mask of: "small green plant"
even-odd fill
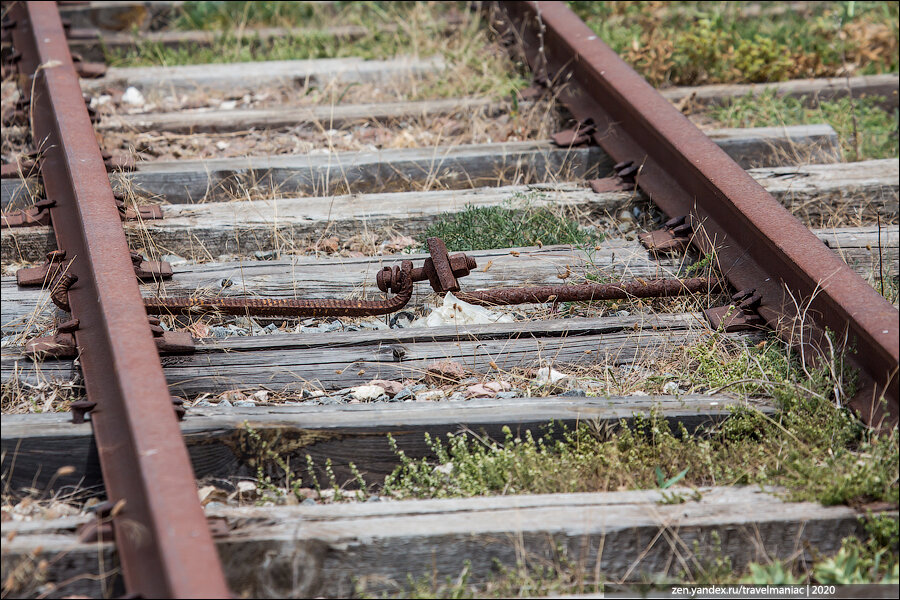
[[[307,471],[313,486],[317,493],[317,497],[321,500],[323,498],[321,486],[318,479],[317,475],[315,471],[315,467],[314,462],[311,456],[308,453],[306,456],[307,467]]]
[[[260,489],[270,493],[277,497],[284,496],[288,490],[297,494],[302,482],[301,480],[293,478],[293,472],[287,462],[277,452],[273,451],[268,441],[263,439],[262,435],[245,421],[243,425],[243,430],[249,441],[251,447],[255,447],[255,460],[257,464],[257,484]],[[273,463],[284,473],[285,481],[283,486],[273,481],[271,476],[266,471],[266,465]]]
[[[707,585],[725,582],[734,577],[734,573],[730,557],[722,551],[722,543],[720,534],[716,529],[710,533],[709,548],[707,552],[701,549],[699,541],[695,540],[692,545],[694,560],[694,567],[691,573],[682,572],[682,580],[688,580],[700,585]]]
[[[748,568],[749,573],[741,582],[756,585],[791,585],[803,583],[804,578],[795,575],[780,561],[775,561],[765,564],[751,563]]]
[[[258,431],[245,421],[243,425],[243,432],[246,437],[247,453],[252,455],[256,465],[257,487],[277,498],[282,498],[289,494],[301,502],[307,498],[303,488],[303,479],[296,474],[286,459],[273,448],[271,443]],[[332,501],[339,502],[347,499],[341,485],[338,484],[331,459],[327,457],[324,469],[328,484]],[[349,463],[349,469],[358,487],[354,492],[354,498],[360,500],[368,499],[368,486],[355,464]],[[306,468],[311,485],[320,501],[325,499],[312,457],[306,454]],[[282,474],[274,479],[269,472],[273,465]]]
[[[655,470],[658,488],[662,490],[667,489],[684,478],[690,468],[686,468],[673,477],[668,479],[666,479],[665,475],[660,467],[658,465]]]
[[[580,229],[578,222],[567,216],[560,210],[530,204],[540,196],[529,195],[511,199],[511,203],[524,200],[523,206],[513,207],[510,202],[501,206],[479,207],[467,206],[463,211],[440,216],[426,231],[422,237],[441,237],[450,251],[467,251],[539,245],[565,244],[586,245],[597,243],[601,239],[597,234]]]
[[[813,571],[813,576],[818,583],[840,585],[870,583],[896,584],[900,582],[900,556],[898,556],[898,523],[898,519],[893,515],[886,513],[864,517],[864,527],[867,537],[862,541],[854,537],[845,539],[838,553],[834,556],[818,560]]]
[[[686,274],[689,276],[698,276],[709,271],[715,266],[714,259],[715,257],[713,253],[705,253],[700,259],[689,265],[686,270]]]
[[[786,46],[766,37],[756,34],[752,39],[743,39],[739,41],[735,50],[734,67],[741,75],[744,80],[750,82],[759,82],[776,81],[787,79],[793,64]]]
[[[667,492],[663,491],[661,495],[661,499],[657,503],[661,505],[683,504],[687,502],[687,497],[680,493],[674,492]]]

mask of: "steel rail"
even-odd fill
[[[578,122],[593,124],[592,138],[617,162],[640,165],[636,185],[669,217],[689,215],[696,231],[691,243],[703,253],[714,252],[722,273],[737,290],[754,289],[761,298],[758,314],[785,340],[800,343],[806,360],[815,362],[817,353],[827,352],[827,331],[841,340],[845,337],[856,354],[848,353],[847,360],[860,369],[861,386],[852,404],[870,422],[878,420],[883,407],[878,399],[885,397],[892,422],[898,416],[898,362],[900,358],[900,313],[815,236],[739,166],[629,66],[562,2],[502,2],[493,25],[513,43],[521,42],[526,59],[538,81],[547,81]]]
[[[223,598],[230,594],[196,489],[196,484],[138,287],[120,216],[82,94],[55,1],[19,3],[11,9],[14,21],[13,42],[22,56],[19,65],[20,81],[32,96],[33,138],[43,151],[41,170],[46,194],[56,202],[50,209],[58,246],[74,258],[70,268],[79,280],[68,292],[87,395],[94,406],[91,419],[108,497],[116,506],[111,518],[127,593],[147,598]]]
[[[716,280],[704,278],[689,278],[687,279],[663,279],[645,280],[641,279],[603,284],[548,285],[544,286],[495,288],[493,289],[457,292],[456,296],[462,301],[482,306],[494,306],[554,302],[586,302],[635,298],[653,298],[670,297],[696,293],[711,293],[717,291],[719,284]]]

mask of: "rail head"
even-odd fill
[[[108,497],[117,506],[111,517],[127,592],[144,597],[213,598],[230,595],[197,492],[192,467],[182,438],[138,286],[119,213],[85,104],[56,3],[52,2],[18,2],[11,10],[15,25],[12,32],[15,49],[22,54],[18,68],[25,93],[31,95],[33,134],[42,156],[40,163],[45,193],[57,203],[49,210],[58,245],[72,260],[70,271],[79,278],[68,294],[73,319],[77,319],[76,339],[88,398],[96,406],[90,414]]]
[[[900,358],[900,313],[848,266],[726,154],[615,53],[563,2],[500,2],[498,30],[520,44],[535,75],[548,81],[578,122],[593,122],[593,139],[618,162],[632,161],[641,168],[636,183],[669,217],[688,216],[695,225],[694,245],[702,252],[713,253],[722,272],[737,290],[755,289],[762,299],[758,312],[782,338],[799,343],[808,359],[828,352],[828,336],[844,339],[856,351],[847,358],[861,371],[863,385],[852,403],[869,421],[877,421],[883,407],[873,400],[885,397],[892,421],[896,421],[900,408],[898,401],[898,362]]]

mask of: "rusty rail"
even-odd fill
[[[895,422],[900,409],[898,401],[898,362],[900,358],[900,313],[840,259],[603,42],[562,2],[501,2],[493,25],[516,47],[521,46],[537,80],[551,84],[583,130],[617,162],[640,166],[634,177],[637,186],[670,217],[688,216],[694,233],[690,241],[703,253],[714,253],[720,270],[737,291],[752,290],[760,297],[758,312],[783,339],[802,345],[809,361],[825,349],[828,330],[841,340],[845,335],[856,354],[848,354],[849,361],[859,369],[863,386],[851,404],[869,421],[878,421],[882,395]]]
[[[208,526],[196,493],[196,484],[142,301],[116,203],[83,97],[55,2],[19,2],[11,10],[13,44],[21,56],[18,68],[23,89],[32,90],[33,139],[42,141],[40,168],[47,196],[55,201],[49,209],[58,247],[73,259],[69,268],[78,280],[67,292],[74,320],[68,322],[77,342],[88,400],[93,404],[91,419],[108,497],[116,508],[110,512],[127,593],[146,598],[225,598],[229,593]]]
[[[637,298],[669,297],[701,292],[715,292],[719,286],[716,281],[704,278],[690,278],[688,279],[637,280],[605,284],[588,284],[502,288],[458,293],[457,297],[462,301],[484,306],[494,306],[516,304],[558,302],[583,302]]]

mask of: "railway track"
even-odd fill
[[[4,109],[4,135],[24,148],[3,170],[3,400],[67,389],[70,412],[3,416],[3,494],[99,496],[104,502],[62,519],[3,520],[5,594],[132,594],[146,597],[337,596],[395,590],[411,577],[488,579],[498,563],[512,569],[526,556],[589,567],[582,580],[627,585],[723,554],[737,572],[753,561],[834,555],[846,535],[860,535],[863,508],[896,517],[897,505],[835,506],[792,501],[756,486],[707,485],[687,492],[657,466],[658,489],[517,495],[517,480],[493,496],[395,501],[397,473],[416,473],[434,489],[458,467],[432,440],[464,432],[481,441],[550,436],[590,423],[597,435],[654,418],[701,437],[742,410],[775,421],[784,409],[770,396],[728,394],[735,381],[693,392],[668,382],[650,396],[640,390],[683,349],[711,341],[733,348],[785,346],[812,372],[840,354],[856,383],[827,397],[886,435],[897,426],[898,309],[865,280],[897,284],[897,159],[844,163],[830,126],[700,131],[674,103],[715,103],[749,88],[656,92],[561,2],[503,3],[485,8],[482,25],[533,75],[534,84],[510,107],[489,99],[414,99],[391,97],[392,81],[428,81],[452,69],[439,57],[390,60],[332,59],[210,66],[110,68],[73,60],[69,47],[96,48],[64,25],[56,3],[18,2],[4,8],[4,42],[18,100]],[[454,233],[434,234],[439,219],[470,214],[473,208],[502,210],[500,220],[525,220],[548,209],[590,221],[578,243],[454,250]],[[896,75],[797,85],[829,95],[896,91]],[[451,143],[432,133],[435,121],[461,131]],[[863,227],[833,227],[835,214],[854,217]],[[354,85],[384,101],[353,102]],[[321,98],[298,106],[296,89]],[[322,102],[328,90],[343,89],[338,102]],[[429,471],[415,471],[419,459],[431,460]]]

